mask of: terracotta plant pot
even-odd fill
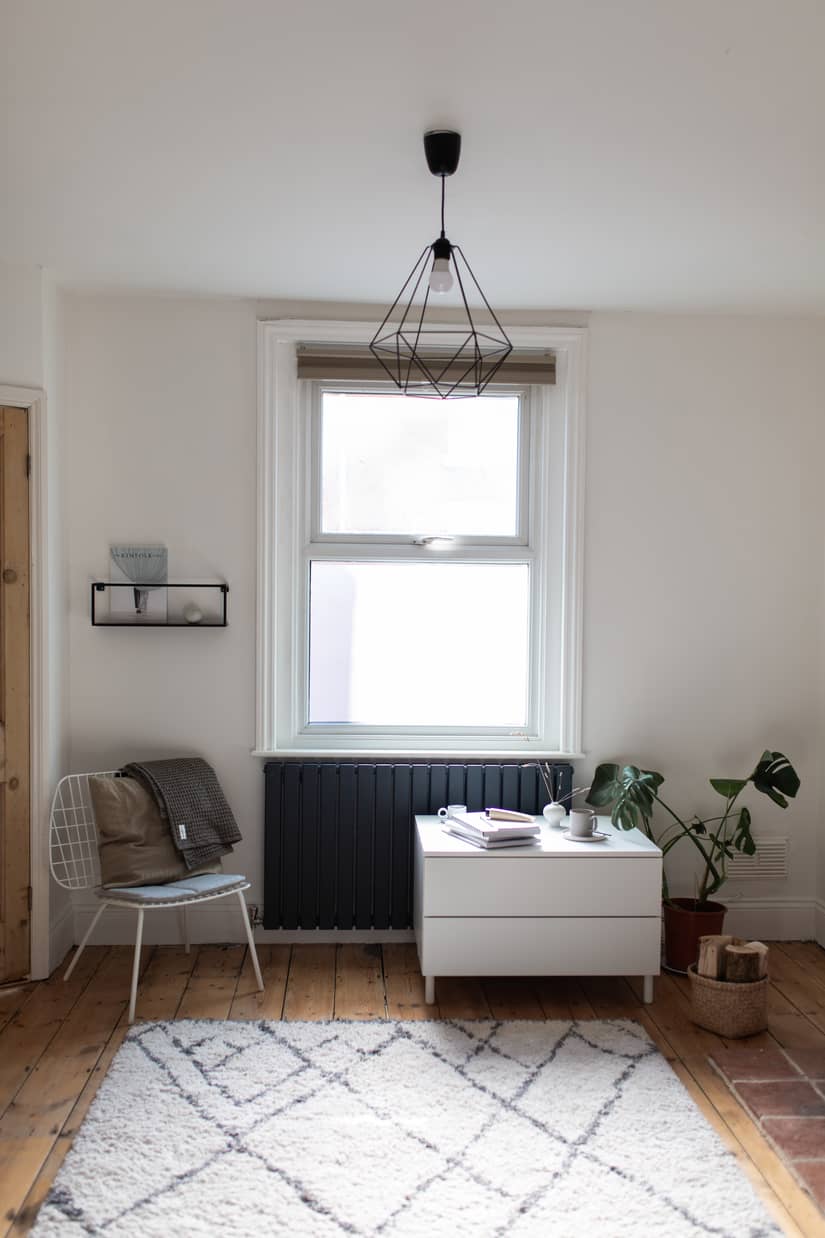
[[[700,937],[707,935],[717,935],[722,933],[726,907],[719,903],[708,901],[696,908],[695,900],[687,898],[675,898],[663,905],[665,933],[665,966],[671,970],[685,974],[689,966],[696,963],[698,959]]]

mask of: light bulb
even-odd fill
[[[435,257],[429,280],[429,288],[436,293],[446,293],[452,288],[454,280],[450,268],[449,259],[445,257]]]

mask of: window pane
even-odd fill
[[[522,729],[527,723],[528,666],[529,566],[524,565],[321,562],[311,563],[310,594],[310,722],[398,726],[492,726]]]
[[[515,396],[488,396],[452,402],[389,394],[350,394],[325,392],[322,399],[321,456],[321,532],[331,534],[483,535],[512,537],[518,534],[519,397]]]

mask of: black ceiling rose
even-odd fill
[[[461,147],[461,135],[455,131],[445,130],[428,131],[424,136],[425,155],[430,172],[436,176],[449,176],[454,174],[457,169],[460,157]]]
[[[425,154],[430,172],[441,179],[441,234],[424,248],[370,344],[370,350],[391,379],[406,394],[445,398],[480,396],[512,350],[511,343],[482,290],[460,246],[449,241],[445,231],[445,182],[458,168],[461,148],[461,135],[452,130],[437,130],[424,134]],[[451,309],[456,323],[445,324],[433,311],[440,297],[456,289],[458,295]],[[471,309],[468,297],[482,306]]]

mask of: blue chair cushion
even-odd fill
[[[99,897],[109,901],[118,901],[135,905],[159,905],[166,903],[212,897],[241,889],[248,884],[244,875],[221,874],[206,874],[161,885],[154,885],[101,889],[97,891]]]
[[[204,874],[182,880],[176,884],[190,888],[198,894],[207,894],[227,891],[246,884],[246,877],[242,875],[220,873],[218,874]]]

